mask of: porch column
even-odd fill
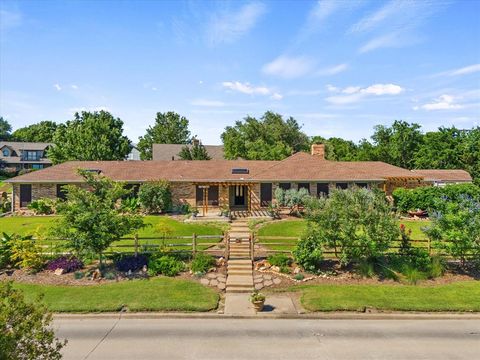
[[[248,197],[248,212],[251,213],[252,203],[251,198],[252,200],[252,191],[250,183],[248,186],[248,193],[247,191]]]

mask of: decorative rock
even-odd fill
[[[262,283],[259,283],[254,285],[255,290],[260,290],[264,288],[262,287],[264,287]]]
[[[145,264],[142,269],[142,270],[145,274],[147,271],[147,267]]]
[[[272,266],[270,269],[273,271],[278,272],[280,272],[280,267],[276,266]]]
[[[209,274],[211,272],[216,272],[216,268],[214,267],[213,267],[208,270]]]
[[[297,266],[294,270],[293,273],[296,274],[300,273],[301,272],[301,268]]]
[[[220,283],[215,279],[214,279],[210,281],[210,286],[216,286]]]
[[[263,275],[256,275],[255,274],[254,279],[263,279]]]
[[[212,279],[216,278],[217,276],[217,274],[215,273],[208,273],[207,276],[207,278]]]
[[[258,283],[262,283],[263,281],[263,279],[261,278],[256,278],[258,279],[254,279],[254,283],[257,284]]]
[[[220,290],[225,290],[226,286],[226,284],[224,283],[218,283],[217,288]]]
[[[59,276],[63,274],[64,273],[64,269],[60,268],[57,268],[54,272],[55,275]]]
[[[217,280],[220,282],[226,282],[226,277],[223,275],[218,275]]]
[[[222,257],[216,260],[216,265],[219,266],[224,266],[226,263],[226,261],[224,257]]]
[[[272,275],[266,274],[262,276],[264,277],[263,278],[266,280],[271,280],[272,279]]]
[[[273,285],[273,281],[269,280],[266,280],[264,283],[265,286],[269,286]]]
[[[99,269],[96,269],[93,273],[91,279],[93,280],[97,280],[101,278],[101,273]]]
[[[279,285],[281,283],[281,279],[279,278],[275,278],[274,277],[273,282],[275,285]]]
[[[205,278],[202,278],[200,281],[202,285],[204,285],[208,286],[209,284],[209,280]]]

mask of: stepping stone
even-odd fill
[[[254,277],[255,281],[257,279],[263,280],[263,275],[255,275]]]
[[[264,282],[263,281],[263,279],[259,278],[261,279],[256,278],[258,279],[254,279],[254,283],[256,284]]]
[[[275,278],[274,277],[273,282],[275,285],[278,285],[283,281],[279,278]]]
[[[264,276],[263,276],[265,280],[271,280],[272,279],[272,275],[265,274]]]
[[[218,276],[217,279],[219,282],[226,282],[226,277],[222,275],[220,276]]]
[[[216,278],[217,276],[217,274],[215,273],[208,273],[207,276],[207,278],[212,279]]]
[[[206,278],[202,278],[200,281],[202,285],[204,285],[208,286],[209,284],[209,280]]]
[[[218,289],[221,290],[225,290],[226,286],[225,283],[219,283],[217,286]]]
[[[210,286],[216,286],[220,283],[215,279],[214,279],[210,281]]]
[[[273,285],[273,281],[269,280],[266,280],[264,283],[265,286],[269,286]]]
[[[259,283],[254,285],[255,290],[259,290],[263,289],[264,286],[263,283]]]

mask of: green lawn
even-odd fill
[[[125,305],[132,311],[207,311],[217,308],[219,297],[217,293],[211,289],[192,281],[174,279],[161,277],[148,280],[134,280],[102,285],[82,286],[49,286],[15,283],[15,287],[24,290],[27,300],[34,301],[40,292],[45,295],[43,300],[51,311],[58,312],[97,312],[118,311]]]
[[[301,290],[302,294],[301,300],[304,307],[311,311],[355,311],[363,307],[371,307],[383,310],[412,311],[480,311],[480,281],[466,281],[446,285],[430,286],[386,285],[305,285],[291,290]]]
[[[306,221],[300,219],[298,220],[286,220],[267,223],[258,229],[258,233],[259,237],[265,236],[276,237],[273,239],[260,239],[260,242],[265,243],[284,243],[281,245],[274,245],[268,246],[274,250],[292,250],[295,243],[293,240],[283,238],[286,237],[299,237],[306,228]],[[429,226],[430,221],[417,221],[403,220],[398,223],[403,223],[407,230],[412,229],[411,238],[417,240],[423,240],[427,239],[426,235],[422,232],[421,228]]]
[[[185,236],[191,237],[194,233],[198,235],[222,235],[223,231],[220,227],[214,224],[194,224],[181,222],[165,216],[145,216],[145,222],[148,226],[139,231],[140,245],[145,244],[156,244],[160,245],[163,241],[161,238],[166,237],[165,244],[191,243],[191,239],[172,239],[168,237]],[[0,218],[0,232],[13,233],[24,235],[39,235],[48,236],[48,231],[58,218],[54,216],[19,216],[17,217],[8,217]],[[132,249],[119,248],[115,248],[115,245],[133,245],[134,241],[130,239],[115,242],[112,250],[117,251],[124,251]],[[198,239],[198,244],[216,242],[220,241],[220,237],[215,239]],[[47,245],[62,244],[58,241],[51,241],[47,240],[40,243]],[[157,239],[140,239],[145,237]],[[132,237],[133,235],[127,236]]]

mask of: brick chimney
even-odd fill
[[[311,155],[316,156],[322,159],[325,159],[325,144],[312,144],[311,147]]]

